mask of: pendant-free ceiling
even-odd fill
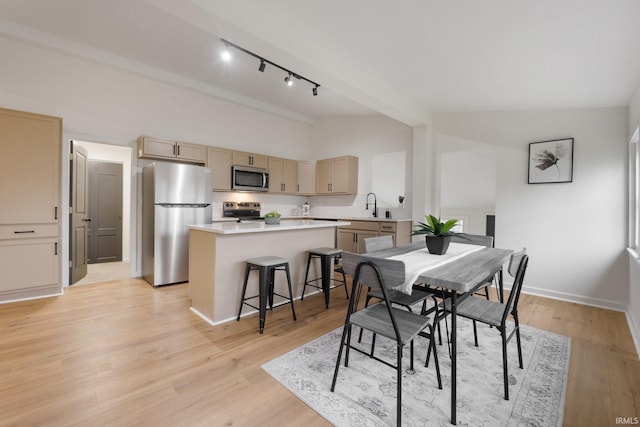
[[[231,58],[231,54],[228,47],[232,47],[237,50],[238,50],[258,59],[260,62],[258,69],[260,72],[264,72],[267,63],[268,64],[275,67],[287,73],[284,79],[285,84],[288,86],[292,86],[294,81],[293,78],[300,80],[303,80],[313,85],[312,92],[313,96],[317,96],[320,84],[310,80],[286,68],[248,50],[225,39],[220,39],[225,45],[225,49],[222,53],[222,59],[228,62]]]

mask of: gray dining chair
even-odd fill
[[[490,248],[494,248],[494,240],[493,236],[480,235],[465,233],[458,233],[458,234],[451,236],[451,242],[484,246]],[[484,291],[484,295],[487,300],[490,299],[489,294],[489,288],[495,281],[495,276],[491,276],[484,285],[480,287],[476,293],[480,293],[480,291]],[[496,293],[500,301],[503,301],[503,298],[496,284]]]
[[[503,363],[504,391],[505,400],[509,400],[508,363],[507,356],[507,345],[515,334],[517,344],[519,367],[523,368],[521,341],[518,314],[518,304],[526,270],[529,258],[526,254],[526,247],[510,256],[508,267],[508,273],[514,277],[514,282],[507,301],[503,303],[496,301],[470,297],[459,302],[456,315],[473,320],[474,340],[475,346],[478,347],[477,327],[476,323],[480,322],[496,328],[501,335]],[[511,315],[514,326],[510,333],[507,333],[507,321]],[[445,311],[451,312],[451,303],[449,299],[445,303]],[[429,355],[429,349],[425,365],[428,365]]]
[[[438,302],[435,297],[434,291],[421,285],[416,284],[412,287],[412,291],[410,295],[403,292],[392,290],[388,291],[391,303],[405,308],[409,311],[413,312],[413,306],[422,303],[421,312],[422,315],[427,315],[438,311]],[[391,235],[384,235],[364,239],[365,249],[365,253],[375,252],[381,250],[393,248],[394,246],[393,240]],[[368,307],[371,299],[376,299],[381,301],[384,299],[381,291],[369,289],[366,296],[365,303],[365,307]],[[432,298],[434,303],[433,307],[427,310],[427,298]],[[358,342],[361,342],[362,336],[362,329],[359,334]],[[440,340],[440,344],[442,344],[440,330],[438,324],[438,329]],[[374,339],[372,346],[376,343]]]
[[[337,380],[343,352],[346,348],[344,363],[346,369],[348,367],[350,350],[354,350],[395,369],[397,373],[397,391],[396,395],[397,407],[396,411],[397,425],[401,427],[402,399],[402,366],[403,350],[406,345],[410,344],[410,368],[413,372],[414,339],[419,336],[429,339],[429,352],[433,352],[438,385],[438,389],[442,389],[442,383],[436,349],[433,338],[433,327],[428,317],[392,306],[388,291],[404,282],[405,270],[404,264],[400,261],[379,258],[374,261],[363,255],[344,252],[342,257],[344,272],[352,278],[352,296],[357,295],[364,282],[372,289],[378,290],[382,293],[384,304],[375,304],[359,310],[355,297],[350,300],[340,343],[332,384],[330,390],[334,393]],[[367,352],[357,346],[352,345],[351,340],[353,326],[365,329],[394,341],[396,345],[397,354],[395,365],[387,361],[374,356],[373,351]]]

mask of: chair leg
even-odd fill
[[[503,364],[504,388],[505,400],[509,400],[509,393],[508,370],[507,349],[506,332],[502,327],[500,331],[502,340]]]
[[[367,296],[366,296],[364,308],[367,308],[371,298],[367,292]],[[363,329],[361,328],[359,332],[358,341],[358,343],[361,343],[363,333]]]
[[[297,320],[294,307],[292,288],[290,273],[289,267],[288,263],[286,264],[285,265],[285,270],[286,274],[289,293],[289,299],[291,306],[293,316],[293,320],[296,321]]]
[[[248,265],[247,264],[245,272],[245,276],[243,286],[242,296],[241,299],[240,306],[237,317],[237,321],[239,321],[244,303],[244,299],[245,299],[247,285],[250,271],[250,266]]]
[[[413,372],[414,372],[414,340],[411,340],[410,345],[410,371]]]
[[[480,346],[479,345],[478,343],[477,330],[477,325],[475,320],[473,320],[473,324],[474,338],[474,342],[476,347]]]
[[[334,392],[338,374],[339,369],[343,350],[346,344],[347,335],[347,331],[350,326],[351,325],[345,324],[342,335],[338,354],[336,362],[332,384],[330,390],[332,392]]]
[[[428,347],[427,355],[426,358],[424,366],[427,367],[429,366],[430,354],[431,356],[432,349],[431,342]]]
[[[376,336],[375,332],[372,337],[371,349],[370,356],[373,357],[375,348]]]
[[[439,389],[442,389],[442,382],[439,364],[434,338],[433,333],[434,335],[434,330],[432,326],[429,327],[431,336],[429,350],[429,354],[431,350],[433,350],[434,360],[435,365],[438,384]]]
[[[306,267],[305,279],[303,289],[301,296],[301,300],[303,300],[304,299],[304,295],[306,288],[308,280],[308,277],[312,255],[310,254],[308,254],[307,266]]]
[[[345,367],[348,367],[349,358],[351,345],[352,333],[352,327],[350,324],[349,327],[347,331],[347,342],[346,346],[345,363]]]
[[[518,354],[519,362],[519,366],[522,370],[523,368],[523,362],[521,344],[521,340],[519,328],[519,322],[517,313],[514,312],[513,314],[516,331],[516,338]]]
[[[398,344],[397,347],[397,426],[402,426],[401,420],[402,398],[402,346]]]

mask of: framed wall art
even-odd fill
[[[529,159],[528,184],[553,183],[561,183],[572,182],[573,174],[573,152],[574,138],[561,139],[529,143]]]

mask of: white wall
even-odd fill
[[[526,291],[543,295],[622,310],[626,309],[628,302],[628,267],[625,253],[627,205],[627,144],[628,108],[606,109],[435,114],[435,138],[454,137],[494,145],[497,154],[496,223],[496,239],[500,247],[516,249],[526,246],[531,257],[525,285]],[[574,175],[573,183],[527,185],[528,143],[566,137],[575,137]]]
[[[367,192],[372,192],[372,158],[377,154],[403,151],[407,153],[404,173],[405,179],[405,200],[403,208],[389,208],[393,218],[411,218],[412,168],[413,129],[393,119],[382,116],[348,116],[346,117],[330,117],[318,119],[311,129],[311,145],[307,155],[309,160],[315,160],[346,155],[354,155],[359,157],[358,196],[322,196],[310,197],[311,214],[315,216],[372,216],[372,210],[365,210]],[[384,212],[388,208],[382,208],[379,216],[384,217]],[[375,171],[382,174],[391,172],[390,171]]]

